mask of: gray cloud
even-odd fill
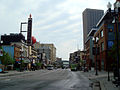
[[[74,51],[77,50],[77,44],[79,44],[79,46],[82,50],[83,45],[82,44],[83,40],[82,26],[82,13],[85,8],[105,9],[106,11],[107,7],[106,6],[108,1],[111,1],[111,3],[115,2],[115,0],[97,0],[97,3],[96,0],[1,0],[0,3],[0,25],[1,25],[0,29],[0,33],[2,34],[6,33],[7,34],[13,32],[19,32],[20,27],[20,23],[26,21],[29,16],[30,12],[32,14],[33,20],[33,34],[37,39],[37,41],[50,43],[54,43],[57,48],[57,56],[59,56],[65,59],[69,59],[68,58],[69,53]],[[95,4],[93,3],[96,2]]]

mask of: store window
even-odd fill
[[[103,37],[103,29],[100,33],[100,37]]]
[[[101,51],[105,50],[104,49],[104,42],[102,42],[101,45]]]

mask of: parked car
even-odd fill
[[[53,65],[48,65],[47,68],[49,70],[53,70],[54,66],[53,68]]]

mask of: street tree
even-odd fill
[[[3,56],[0,57],[2,64],[5,65],[5,66],[14,64],[15,61],[14,58],[12,58],[9,54],[4,51],[3,52]]]
[[[117,44],[114,44],[108,53],[109,59],[110,57],[113,61],[114,59],[114,63],[110,65],[114,66],[112,67],[116,66],[117,58],[116,45]],[[120,47],[119,48],[119,57],[120,55]],[[119,41],[119,46],[120,46],[120,42]]]

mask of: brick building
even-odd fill
[[[115,39],[115,31],[114,24],[112,24],[112,16],[110,16],[110,14],[107,10],[106,12],[96,26],[98,30],[97,31],[94,35],[95,39],[97,36],[99,39],[98,44],[97,46],[101,49],[99,50],[100,54],[98,55],[97,56],[97,61],[98,69],[101,70],[107,70],[107,66],[108,67],[112,69],[112,65],[110,64],[114,63],[114,59],[113,61],[110,55],[109,57],[109,53],[114,43]],[[96,56],[94,57],[95,59],[95,64],[96,62]],[[114,11],[113,10],[111,14],[113,14]]]

